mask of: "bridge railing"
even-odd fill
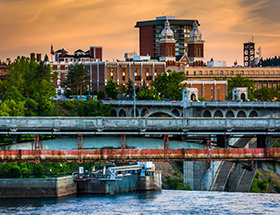
[[[218,108],[218,107],[225,108],[276,108],[280,108],[280,102],[276,102],[266,101],[265,102],[259,101],[247,101],[243,102],[229,101],[198,101],[188,102],[178,101],[152,100],[136,100],[136,105],[139,106],[150,106],[181,107],[185,106],[188,107],[198,107],[203,108],[207,107]],[[103,100],[102,102],[105,104],[110,104],[120,106],[133,106],[133,100]]]

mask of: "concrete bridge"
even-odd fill
[[[199,102],[195,101],[191,102],[183,101],[172,101],[150,100],[136,100],[136,116],[145,117],[156,117],[160,116],[173,117],[238,117],[265,117],[269,116],[274,117],[280,117],[280,113],[279,110],[280,106],[280,102],[246,102],[224,101],[201,101]],[[133,117],[134,113],[133,100],[112,100],[114,101],[105,100],[101,101],[105,104],[112,104],[112,109],[111,116],[116,117]]]
[[[78,144],[75,149],[49,150],[40,148],[39,141],[35,139],[36,145],[30,150],[24,150],[18,145],[20,149],[10,150],[0,150],[0,162],[19,161],[29,162],[66,161],[86,161],[105,160],[118,161],[147,160],[166,161],[170,160],[193,161],[215,161],[219,163],[213,162],[203,169],[204,173],[199,170],[203,165],[201,163],[190,168],[191,162],[185,162],[195,178],[201,178],[206,177],[209,184],[202,189],[209,190],[214,180],[214,176],[218,170],[220,161],[249,162],[242,164],[250,167],[251,162],[265,170],[269,170],[278,174],[280,167],[279,165],[280,153],[279,149],[271,148],[271,139],[280,135],[280,118],[252,117],[245,118],[239,117],[230,118],[218,117],[213,118],[195,117],[156,118],[150,117],[137,118],[93,117],[0,117],[0,134],[10,134],[17,138],[19,136],[23,134],[52,134],[61,137],[71,137],[77,142],[77,136],[83,135],[97,140],[99,138],[103,144],[104,138],[118,136],[119,148],[109,149],[101,149],[101,145],[91,150],[81,148]],[[147,149],[145,145],[141,146],[137,144],[137,148],[127,148],[123,145],[122,132],[128,136],[140,139],[148,136],[157,135],[167,136],[174,135],[179,135],[186,137],[194,138],[194,135],[207,140],[211,139],[216,135],[218,146],[226,147],[223,149],[211,149],[210,147],[202,149],[187,149],[186,145],[182,145],[178,144],[174,147],[167,139],[161,139],[161,147],[156,149],[155,148]],[[229,141],[230,137],[234,137],[237,135],[250,136],[255,135],[257,138],[257,149],[240,149],[230,148]],[[62,144],[56,138],[56,144]],[[201,173],[201,177],[198,177],[197,173]],[[78,143],[82,141],[78,138]],[[145,141],[149,141],[147,137]]]

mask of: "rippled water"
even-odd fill
[[[56,214],[60,215],[83,214],[172,214],[258,214],[280,214],[280,194],[262,194],[240,193],[212,192],[184,191],[163,190],[160,192],[138,192],[115,195],[93,195],[79,196],[55,199],[0,199],[0,214]]]

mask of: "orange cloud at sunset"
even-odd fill
[[[262,56],[271,57],[280,55],[279,51],[280,43],[280,17],[278,13],[280,6],[277,0],[213,0],[209,1],[203,0],[192,1],[188,0],[164,0],[160,1],[146,0],[139,1],[117,0],[47,0],[43,1],[33,0],[0,0],[0,11],[1,15],[0,22],[1,30],[0,39],[1,43],[0,50],[0,59],[4,60],[9,57],[13,59],[19,55],[29,56],[30,52],[49,54],[52,43],[55,50],[64,48],[71,53],[80,48],[86,51],[91,46],[103,46],[104,59],[123,59],[124,52],[139,51],[138,36],[138,29],[134,27],[137,21],[152,20],[164,14],[172,15],[179,19],[193,19],[195,14],[201,25],[200,29],[205,41],[205,62],[212,57],[216,60],[226,60],[228,66],[232,66],[235,60],[242,65],[243,57],[242,53],[243,43],[254,37],[256,47],[262,46]]]

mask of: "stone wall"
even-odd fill
[[[53,178],[24,178],[4,179],[0,179],[0,198],[33,198],[58,197],[65,196],[69,195],[76,194],[76,184],[73,180],[71,176],[65,176],[67,177]]]

